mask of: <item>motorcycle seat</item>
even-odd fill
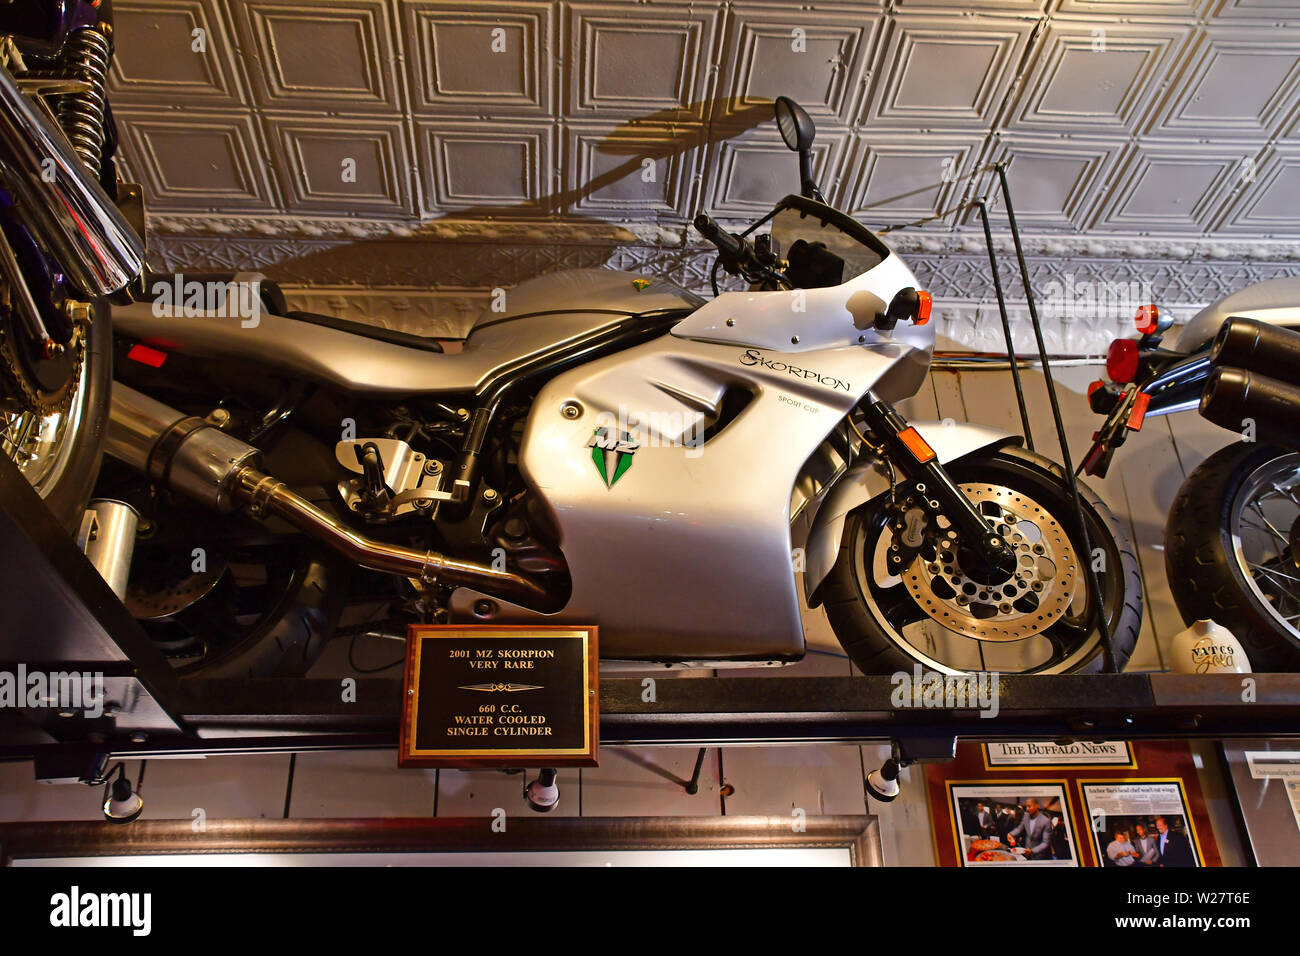
[[[444,351],[440,342],[436,339],[393,330],[323,314],[295,310],[282,313],[285,317],[310,323],[364,337],[383,341],[413,349],[440,353]]]

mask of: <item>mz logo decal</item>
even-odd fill
[[[640,446],[630,434],[605,427],[596,429],[586,446],[592,448],[592,459],[596,468],[607,488],[611,487],[630,469],[634,454]]]

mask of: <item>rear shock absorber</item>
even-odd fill
[[[57,116],[74,149],[85,165],[98,177],[105,140],[106,77],[112,51],[108,24],[102,23],[75,31],[67,40],[62,57],[63,73],[70,79],[80,80],[88,85],[88,90],[63,95],[58,99]]]

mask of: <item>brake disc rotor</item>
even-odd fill
[[[168,574],[155,567],[146,566],[133,573],[124,602],[129,612],[139,620],[160,620],[168,618],[192,606],[213,591],[225,573],[226,565],[224,561],[218,561],[207,571],[185,574]]]
[[[1017,641],[1039,634],[1065,615],[1072,599],[1079,570],[1076,553],[1064,529],[1045,509],[1019,492],[1001,486],[969,483],[961,485],[962,491],[1016,552],[1017,564],[1014,574],[1005,581],[991,585],[973,579],[962,569],[958,557],[959,545],[956,532],[949,526],[901,576],[920,609],[945,628],[972,638],[991,641]]]

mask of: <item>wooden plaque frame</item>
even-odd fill
[[[399,746],[399,767],[455,768],[597,767],[599,742],[598,628],[594,626],[548,625],[414,625],[409,628],[404,679],[404,696]],[[419,682],[421,654],[425,641],[452,638],[501,640],[512,637],[540,639],[582,639],[585,656],[582,685],[584,744],[581,748],[549,748],[532,746],[464,749],[445,748],[420,750],[416,746],[416,724],[420,699]]]

